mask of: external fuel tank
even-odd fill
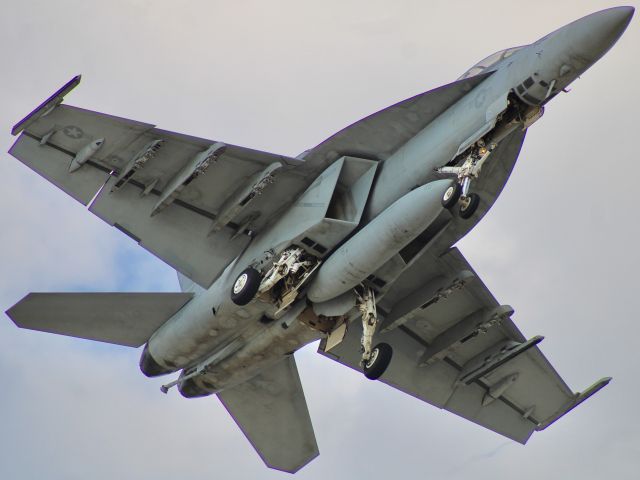
[[[413,190],[396,201],[334,252],[320,268],[307,293],[308,298],[313,302],[323,302],[339,295],[356,286],[385,263],[413,240],[433,222],[443,210],[441,200],[445,191],[451,184],[451,179],[434,181]]]

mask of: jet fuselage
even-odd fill
[[[357,230],[344,238],[324,257],[324,263],[310,279],[289,309],[281,312],[262,296],[242,307],[231,301],[230,291],[238,275],[249,266],[266,263],[265,251],[271,250],[270,259],[292,246],[280,240],[295,219],[287,219],[288,214],[254,239],[244,252],[230,264],[208,290],[192,285],[196,297],[165,324],[151,337],[143,353],[141,368],[146,375],[152,376],[183,370],[179,389],[187,397],[211,394],[249,379],[258,372],[312,341],[325,337],[327,332],[313,327],[313,321],[300,320],[315,315],[313,303],[324,304],[348,292],[335,279],[335,274],[322,273],[328,267],[331,256],[360,231],[364,231],[394,205],[414,190],[432,184],[441,188],[443,176],[437,169],[455,164],[472,149],[492,144],[496,145],[514,130],[526,128],[541,116],[543,106],[564,89],[611,48],[627,26],[633,10],[629,7],[619,7],[589,15],[553,32],[530,45],[499,52],[469,70],[461,79],[482,74],[483,80],[389,157],[377,165],[377,171]],[[376,239],[366,235],[359,235],[364,238],[352,247],[364,253]],[[301,199],[332,174],[330,166],[310,187]],[[478,221],[478,217],[470,220],[466,232]],[[440,194],[435,201],[440,209]],[[352,308],[347,298],[343,303]]]

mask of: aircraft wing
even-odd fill
[[[304,394],[293,354],[273,366],[266,369],[251,380],[219,393],[218,397],[262,459],[269,467],[288,472],[294,473],[315,458],[319,453]]]
[[[248,244],[251,234],[259,232],[278,212],[294,200],[308,185],[309,179],[294,168],[302,162],[292,158],[157,129],[153,125],[61,104],[63,96],[80,81],[76,77],[15,126],[12,133],[20,135],[10,151],[14,157],[85,205],[91,203],[90,210],[106,222],[120,229],[171,266],[204,287],[208,287],[221,272]],[[105,141],[77,170],[71,171],[74,158],[82,160],[82,151],[93,142],[101,139]]]
[[[206,289],[250,241],[297,198],[319,173],[340,156],[351,155],[380,160],[387,157],[457,100],[474,88],[492,73],[488,73],[452,83],[421,94],[384,109],[349,126],[305,154],[304,161],[242,147],[157,129],[153,125],[62,104],[65,95],[80,83],[80,76],[75,77],[14,126],[11,133],[19,136],[9,153],[83,204],[104,221],[116,227],[188,278]],[[93,142],[100,142],[100,146],[91,150]]]
[[[457,249],[453,248],[441,256],[423,255],[397,279],[378,304],[379,312],[383,319],[376,341],[390,343],[394,352],[392,361],[381,381],[433,405],[447,410],[524,444],[534,431],[543,429],[607,384],[610,379],[603,379],[582,393],[574,393],[558,374],[536,345],[543,337],[525,338],[511,319],[513,308],[499,304]],[[351,323],[345,340],[328,352],[324,352],[325,341],[321,344],[319,352],[359,371],[361,325],[358,319]]]

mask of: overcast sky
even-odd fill
[[[542,350],[573,389],[580,391],[602,376],[615,377],[609,387],[523,446],[355,373],[315,353],[315,343],[296,355],[322,455],[298,473],[299,479],[408,478],[451,479],[539,478],[636,479],[640,470],[639,303],[637,271],[640,265],[637,166],[639,129],[640,28],[637,15],[618,44],[565,94],[552,101],[543,119],[531,128],[512,177],[491,212],[458,246],[498,299],[516,308],[514,319],[526,336],[546,335]],[[83,73],[82,83],[65,102],[155,124],[161,128],[294,156],[359,118],[395,102],[454,80],[476,61],[499,49],[531,42],[574,19],[614,4],[603,1],[343,1],[185,1],[113,0],[108,2],[26,0],[5,2],[0,22],[0,149],[6,153],[12,142],[10,127],[76,73]],[[148,380],[137,369],[140,351],[22,330],[0,313],[0,479],[283,479],[289,476],[266,468],[215,397],[186,401],[174,391],[165,396],[158,389],[165,379]],[[173,291],[178,289],[175,272],[5,153],[0,155],[0,312],[5,310],[31,291]]]

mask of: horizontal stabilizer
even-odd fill
[[[295,472],[304,466],[319,454],[315,437],[294,357],[290,356],[277,364],[268,368],[249,381],[218,393],[219,398],[264,462],[271,468],[291,473]]]
[[[132,347],[138,347],[145,343],[157,329],[179,310],[193,297],[193,293],[30,293],[6,312],[18,327]]]

